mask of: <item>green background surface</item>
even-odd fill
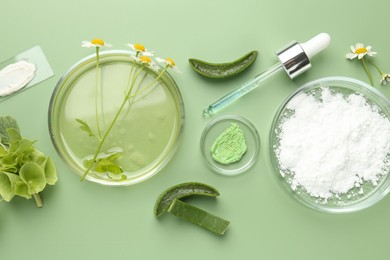
[[[45,206],[38,210],[32,201],[16,198],[10,203],[0,203],[0,259],[256,259],[389,259],[390,209],[390,196],[375,205],[358,213],[335,215],[316,212],[300,204],[283,190],[271,169],[268,154],[268,135],[273,117],[281,102],[299,86],[311,80],[329,76],[347,76],[368,81],[360,62],[348,61],[344,57],[350,45],[360,42],[371,45],[378,54],[374,61],[390,73],[390,52],[388,36],[388,18],[390,2],[381,0],[367,2],[346,0],[313,1],[305,0],[288,1],[274,0],[270,1],[248,0],[235,1],[217,0],[134,1],[128,0],[92,1],[2,0],[0,10],[0,60],[5,60],[36,45],[41,45],[56,75],[0,104],[1,115],[10,115],[16,118],[25,137],[38,140],[36,147],[53,158],[58,169],[59,180],[56,186],[49,186],[42,194]],[[99,37],[114,45],[113,49],[126,49],[125,43],[141,43],[161,56],[169,56],[175,59],[182,73],[173,75],[182,93],[186,110],[184,134],[176,155],[162,171],[147,181],[130,187],[115,188],[79,181],[79,177],[68,168],[57,154],[49,138],[47,113],[51,94],[60,77],[78,60],[92,53],[93,49],[81,48],[81,41]],[[292,82],[283,73],[269,80],[266,84],[227,108],[224,112],[239,114],[251,120],[259,132],[262,145],[257,163],[250,171],[235,177],[225,177],[211,172],[202,161],[199,140],[203,129],[210,120],[202,118],[201,111],[211,102],[253,77],[277,61],[274,52],[293,40],[304,41],[321,32],[328,32],[332,38],[330,47],[313,59],[311,70]],[[216,199],[190,199],[191,203],[231,221],[231,225],[224,237],[218,237],[202,229],[168,215],[156,220],[152,213],[155,200],[162,191],[172,185],[187,181],[200,181],[215,186],[222,195]],[[232,79],[220,81],[204,79],[191,70],[187,60],[191,57],[217,62],[233,60],[252,50],[259,50],[258,60],[247,71]],[[390,98],[390,86],[379,86],[379,75],[373,70],[376,87]]]

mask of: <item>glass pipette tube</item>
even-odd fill
[[[242,86],[219,99],[207,107],[203,112],[204,117],[208,117],[213,115],[221,110],[241,97],[258,87],[266,80],[281,70],[283,70],[283,65],[280,61],[268,69],[242,85]]]
[[[321,33],[301,44],[297,42],[293,42],[276,53],[279,60],[279,62],[274,65],[237,89],[219,99],[207,107],[203,112],[204,117],[212,116],[213,115],[228,105],[261,85],[264,81],[283,69],[291,79],[293,79],[308,70],[311,66],[310,59],[315,55],[325,49],[330,44],[330,36],[325,33]]]

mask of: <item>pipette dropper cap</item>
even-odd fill
[[[306,71],[311,67],[310,59],[317,54],[323,50],[329,45],[330,41],[330,36],[326,33],[321,33],[304,43],[293,42],[286,47],[276,53],[288,76],[292,79],[296,77]]]

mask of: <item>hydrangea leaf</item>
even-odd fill
[[[15,143],[13,141],[11,144],[12,148],[11,146],[12,149],[14,144],[15,146],[15,150],[14,151],[19,154],[26,153],[30,154],[35,150],[34,145],[34,141],[31,141],[26,139],[22,139],[20,140],[16,140]]]
[[[46,180],[44,171],[41,166],[34,162],[28,162],[21,167],[19,173],[20,177],[28,186],[28,190],[30,194],[34,194],[40,192],[45,188],[46,184]]]
[[[5,156],[8,152],[6,148],[5,147],[0,145],[0,158]],[[0,141],[1,143],[1,139]]]
[[[39,165],[41,165],[46,162],[46,157],[43,153],[38,150],[34,150],[31,154],[30,157],[31,161],[35,162]]]
[[[54,163],[50,157],[47,157],[46,161],[42,165],[44,172],[47,184],[52,185],[54,185],[57,181],[58,179],[56,169]]]
[[[15,119],[9,116],[4,116],[0,117],[0,139],[2,144],[6,146],[9,146],[9,136],[6,130],[12,128],[17,130],[18,132],[19,130],[19,128],[17,123]]]
[[[1,161],[2,167],[2,168],[4,171],[16,173],[17,172],[16,163],[17,155],[13,153],[9,153],[5,155],[4,156]],[[13,169],[15,170],[10,170]]]
[[[13,198],[15,194],[14,191],[14,186],[18,176],[13,174],[9,174],[4,172],[0,172],[0,194],[3,199],[8,202]]]
[[[13,143],[12,142],[21,140],[22,138],[18,129],[12,128],[8,128],[7,130],[6,128],[7,135],[8,133],[9,143]]]
[[[28,189],[28,185],[22,181],[19,181],[15,183],[14,191],[16,195],[30,199],[32,197]]]

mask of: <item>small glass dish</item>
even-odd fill
[[[293,117],[295,112],[287,108],[288,104],[294,100],[294,104],[298,104],[294,98],[303,93],[312,95],[318,102],[322,103],[321,91],[324,87],[329,88],[332,94],[340,94],[344,97],[354,94],[363,95],[366,100],[368,105],[377,107],[382,117],[390,119],[390,102],[381,92],[365,83],[351,78],[343,77],[329,77],[316,80],[308,83],[298,89],[283,101],[274,118],[271,128],[269,138],[269,153],[271,162],[275,175],[287,192],[300,202],[311,208],[322,212],[335,213],[346,213],[353,212],[364,209],[373,205],[386,196],[390,190],[390,176],[389,169],[385,168],[386,174],[378,174],[379,178],[376,185],[369,181],[362,180],[362,183],[357,184],[347,192],[343,193],[335,193],[329,198],[325,199],[320,196],[312,196],[307,190],[294,180],[294,173],[289,170],[283,169],[278,158],[278,149],[280,146],[280,137],[281,127],[285,121]],[[390,150],[385,161],[390,158]],[[311,138],[317,138],[312,135]]]
[[[233,176],[244,172],[251,168],[256,163],[260,148],[260,140],[259,135],[254,125],[247,119],[239,115],[222,115],[210,121],[206,126],[201,136],[201,148],[202,154],[208,167],[217,173],[228,176]],[[247,150],[239,161],[227,165],[219,163],[213,159],[210,150],[211,146],[221,133],[229,127],[233,123],[237,123],[244,133],[245,139],[247,146]]]
[[[96,152],[99,144],[99,138],[94,138],[100,131],[103,138],[105,129],[110,129],[98,157],[119,154],[115,159],[124,172],[118,176],[104,169],[99,171],[93,169],[86,175],[85,180],[109,186],[123,186],[136,184],[151,177],[161,170],[169,161],[176,151],[181,138],[184,121],[184,107],[181,94],[174,80],[168,73],[158,76],[160,72],[147,66],[142,69],[140,64],[130,59],[132,52],[117,50],[99,52],[99,76],[101,84],[96,85],[96,55],[91,55],[83,59],[70,68],[59,81],[52,95],[49,108],[49,129],[53,145],[62,158],[77,175],[83,176],[86,168]],[[125,94],[129,89],[130,76],[133,75],[136,83],[133,90],[143,94],[135,95],[133,99],[128,99],[121,109],[121,105],[125,98]],[[88,123],[95,135],[90,137],[78,119]],[[144,90],[141,86],[153,86]],[[122,111],[115,120],[117,111]],[[110,123],[116,120],[111,129]],[[97,89],[101,95],[96,96]],[[98,122],[95,115],[99,117]]]

